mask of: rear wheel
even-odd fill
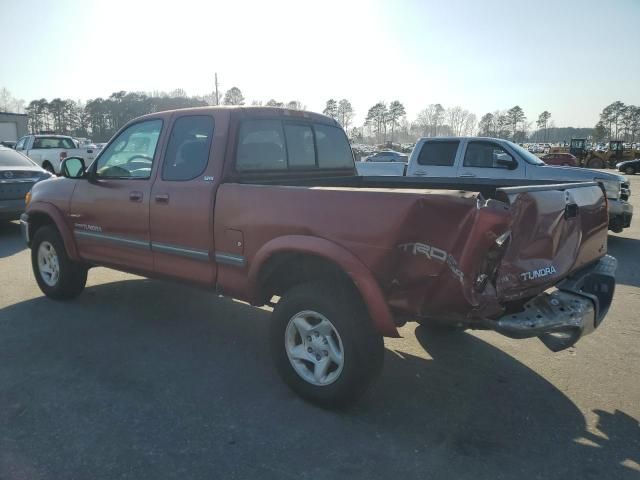
[[[32,243],[31,255],[33,272],[39,287],[44,294],[51,298],[58,300],[70,299],[79,295],[85,287],[87,276],[87,268],[83,265],[69,259],[62,240],[57,230],[51,226],[46,226],[37,230]]]
[[[625,171],[626,174],[632,175],[636,173],[635,168],[632,166],[627,166],[624,171]]]
[[[55,175],[55,173],[54,169],[51,164],[50,164],[47,162],[45,162],[42,167],[47,171],[50,173]]]
[[[318,282],[300,285],[287,292],[275,307],[271,322],[270,339],[272,354],[277,370],[284,381],[293,391],[305,399],[322,407],[327,408],[347,406],[360,398],[380,372],[383,364],[384,346],[382,337],[376,332],[362,303],[349,287],[337,288],[330,282]]]

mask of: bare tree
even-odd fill
[[[24,113],[24,100],[18,99],[13,96],[9,90],[4,87],[0,88],[0,112],[20,113]]]
[[[305,110],[306,107],[299,101],[297,100],[293,100],[288,102],[287,102],[286,106],[288,109],[297,110]]]
[[[379,102],[370,108],[367,114],[365,125],[370,125],[375,133],[378,141],[382,140],[386,142],[386,136],[388,117],[388,110],[386,104],[383,102]]]
[[[237,87],[234,86],[227,91],[224,96],[223,103],[226,105],[244,105],[245,98],[242,94],[241,90]]]
[[[399,124],[399,120],[405,117],[406,113],[405,108],[402,103],[397,100],[395,100],[390,103],[387,114],[387,121],[391,126],[391,143],[394,140],[395,128]]]
[[[438,136],[438,127],[443,124],[444,114],[445,111],[441,104],[431,104],[419,113],[416,122],[422,130],[422,136]]]
[[[329,99],[326,103],[325,107],[323,111],[323,114],[328,116],[334,119],[338,119],[338,103],[333,99]]]
[[[510,109],[507,113],[507,118],[511,127],[513,134],[512,138],[515,142],[517,139],[518,125],[526,121],[526,117],[521,107],[517,105]]]
[[[476,115],[472,113],[467,112],[466,118],[464,122],[463,130],[462,134],[466,136],[470,136],[474,135],[477,119]]]
[[[536,125],[538,129],[535,136],[542,130],[544,133],[543,137],[543,141],[547,142],[547,131],[548,123],[551,117],[551,113],[545,110],[541,113],[536,121]]]
[[[337,114],[338,120],[342,127],[347,131],[354,115],[354,111],[352,106],[350,102],[346,99],[342,99],[338,102],[337,109]]]

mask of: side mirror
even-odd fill
[[[68,178],[82,178],[85,173],[85,168],[84,160],[79,157],[68,157],[62,161],[60,168],[61,176]]]

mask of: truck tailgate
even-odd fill
[[[461,323],[496,318],[508,311],[517,311],[525,302],[557,284],[565,277],[606,254],[608,219],[606,199],[600,186],[593,182],[575,184],[547,185],[497,188],[490,199],[478,194],[451,199],[440,207],[442,213],[433,213],[425,207],[438,201],[432,192],[417,213],[406,217],[406,229],[399,239],[398,254],[394,259],[392,283],[389,294],[389,303],[398,313]],[[423,219],[422,224],[416,219],[419,214]]]
[[[606,198],[601,188],[596,182],[559,185],[499,188],[496,197],[509,205],[511,216],[510,239],[496,275],[496,292],[499,299],[506,302],[530,297],[551,286],[574,271],[600,258],[606,253],[608,229],[608,218]]]

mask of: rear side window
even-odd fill
[[[72,140],[69,138],[45,137],[38,137],[34,139],[33,149],[43,149],[54,148],[71,149],[75,149],[76,147]]]
[[[437,141],[433,142],[427,142],[423,144],[418,159],[418,164],[422,165],[437,166],[453,166],[454,164],[456,154],[459,145],[459,141]]]
[[[195,178],[204,172],[208,162],[214,129],[214,120],[211,116],[198,115],[196,116],[185,116],[178,119],[174,124],[165,156],[162,173],[162,179],[172,181],[185,181]]]
[[[343,130],[339,128],[325,125],[315,124],[314,127],[316,135],[316,140],[318,156],[318,166],[321,168],[354,168],[354,164],[353,153],[351,149],[347,138]]]
[[[241,123],[237,151],[236,169],[240,171],[261,170],[282,170],[287,168],[284,135],[282,125],[279,120],[248,120]]]
[[[313,131],[309,125],[299,124],[285,124],[284,128],[286,140],[288,157],[288,164],[290,168],[301,167],[315,167],[315,153]]]
[[[354,169],[353,154],[344,131],[339,128],[326,125],[287,121],[283,123],[279,120],[248,120],[241,123],[238,139],[236,166],[237,171],[280,170],[302,168],[317,168],[332,169],[345,168]]]

